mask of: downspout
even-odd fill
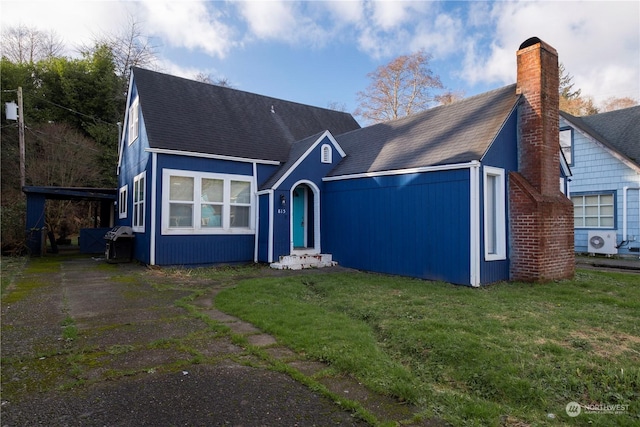
[[[628,234],[628,212],[627,214],[628,208],[628,190],[639,190],[639,201],[638,199],[639,207],[639,219],[640,217],[640,187],[634,187],[625,186],[623,189],[623,223],[622,238],[623,242],[629,242]],[[640,229],[640,218],[639,220],[638,228]]]
[[[254,193],[255,199],[255,211],[254,244],[254,263],[258,263],[258,247],[259,225],[259,199],[257,183],[257,164],[255,161],[253,164],[253,183],[255,191]]]
[[[151,183],[152,181],[151,196],[151,203],[150,234],[150,244],[149,265],[155,265],[156,261],[156,220],[157,184],[157,153],[153,152],[152,155],[152,176]]]
[[[274,241],[274,192],[271,188],[268,193],[269,195],[269,212],[268,216],[269,220],[269,224],[268,247],[268,262],[271,263],[273,262],[273,257],[274,247],[273,249]]]
[[[470,253],[470,285],[474,287],[479,287],[481,283],[480,276],[480,199],[479,195],[480,187],[480,162],[474,161],[470,166]]]

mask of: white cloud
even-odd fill
[[[292,31],[296,26],[296,19],[294,9],[294,3],[282,1],[270,1],[266,2],[258,1],[238,2],[238,9],[246,21],[252,33],[260,39],[282,39],[293,37]]]
[[[446,14],[438,14],[434,22],[423,21],[416,27],[410,47],[413,52],[421,48],[437,57],[445,57],[460,50],[460,44],[462,40],[462,22],[458,19]]]
[[[364,16],[364,1],[326,1],[319,4],[326,9],[334,22],[343,23],[356,24],[362,20]]]
[[[76,48],[82,45],[90,44],[93,39],[105,34],[117,31],[127,19],[127,3],[98,1],[92,2],[81,2],[29,1],[12,1],[1,0],[0,5],[0,25],[2,29],[14,26],[24,25],[43,31],[53,31],[64,40],[67,45],[68,51],[64,54],[73,56],[77,55]]]
[[[241,16],[247,24],[249,32],[244,39],[250,41],[254,39],[281,42],[291,45],[303,45],[313,47],[321,47],[326,45],[333,37],[331,29],[324,28],[325,22],[319,22],[327,18],[327,10],[321,4],[280,0],[278,1],[252,1],[235,3]]]
[[[144,17],[145,23],[151,34],[159,37],[174,47],[183,47],[194,50],[201,50],[211,56],[224,57],[236,43],[233,38],[233,29],[223,22],[224,14],[208,7],[218,5],[204,0],[172,1],[144,0],[140,3],[142,7],[140,16]]]
[[[583,94],[593,96],[598,103],[610,96],[630,96],[640,99],[640,32],[640,4],[635,2],[498,2],[493,4],[491,19],[483,29],[492,32],[492,42],[490,46],[483,46],[479,43],[469,43],[473,48],[467,50],[462,75],[471,83],[499,83],[506,84],[515,81],[515,71],[516,52],[520,43],[532,36],[536,36],[558,49],[559,59],[574,78],[575,88],[582,88]],[[474,34],[468,34],[469,39],[473,39]]]

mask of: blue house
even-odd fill
[[[640,251],[640,106],[578,118],[564,112],[560,113],[560,139],[563,152],[571,166],[572,176],[570,186],[571,199],[575,208],[575,252],[611,255],[637,255]]]
[[[533,58],[538,65],[532,69],[520,67],[518,83],[404,118],[363,128],[349,114],[188,80],[139,68],[132,69],[124,131],[119,153],[117,224],[131,226],[135,233],[134,258],[151,265],[195,265],[240,262],[265,262],[282,269],[338,263],[348,267],[474,286],[507,279],[542,280],[573,275],[573,231],[557,227],[563,221],[572,226],[571,202],[559,191],[558,180],[564,178],[558,140],[557,85],[543,101],[534,100],[530,93],[550,90],[543,86],[549,72],[558,80],[556,50],[534,37],[523,44],[517,55]]]

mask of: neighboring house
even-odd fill
[[[576,117],[564,112],[560,113],[560,138],[563,151],[571,167],[572,175],[570,186],[571,199],[574,203],[575,229],[575,250],[582,253],[619,254],[639,254],[640,247],[640,106],[584,117]]]
[[[134,258],[151,265],[195,265],[238,262],[265,262],[281,268],[336,261],[341,265],[366,270],[476,286],[501,280],[542,280],[569,277],[574,273],[572,203],[559,191],[558,182],[563,167],[558,138],[558,59],[555,50],[535,37],[524,42],[518,53],[518,83],[395,121],[361,128],[350,114],[318,108],[133,68],[118,167],[118,225],[131,225],[135,233]]]

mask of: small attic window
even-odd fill
[[[328,144],[323,144],[321,148],[321,162],[324,163],[331,163],[332,161],[332,153],[331,146]]]

